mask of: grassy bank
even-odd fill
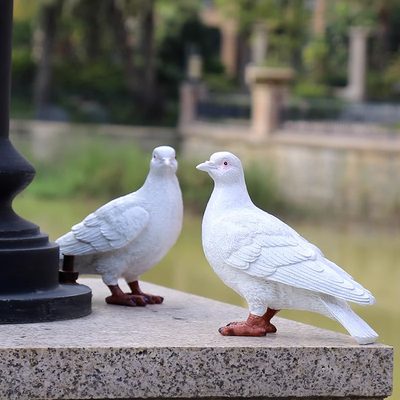
[[[28,187],[28,192],[36,197],[50,199],[59,199],[74,198],[78,195],[84,198],[102,198],[107,199],[114,198],[133,191],[141,186],[147,174],[151,154],[138,149],[131,143],[115,142],[111,143],[110,139],[98,138],[78,139],[74,138],[64,147],[57,149],[43,159],[36,159],[27,147],[24,152],[33,163],[37,171],[35,181]],[[186,207],[199,212],[203,210],[208,199],[212,188],[211,179],[204,173],[197,171],[195,167],[201,160],[183,160],[178,156],[179,163],[178,174]],[[246,167],[246,179],[249,190],[256,204],[273,211],[282,211],[288,208],[278,192],[274,177],[271,169],[265,167],[261,169],[257,164]]]

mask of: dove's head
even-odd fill
[[[152,158],[150,164],[150,168],[153,172],[157,172],[162,173],[169,172],[176,173],[178,165],[176,158],[176,154],[174,148],[167,146],[159,146],[154,149],[152,154]]]
[[[218,152],[211,155],[210,160],[200,164],[195,167],[199,170],[207,172],[212,178],[216,183],[223,183],[230,184],[244,181],[243,167],[239,158],[233,154],[229,152]]]

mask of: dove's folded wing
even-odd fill
[[[115,203],[106,205],[109,207],[103,207],[86,217],[82,222],[72,227],[71,231],[56,241],[60,245],[62,253],[68,255],[85,255],[110,251],[121,248],[125,246],[139,236],[148,223],[149,219],[149,213],[143,208],[139,206],[130,206],[117,202]]]
[[[227,263],[232,267],[240,269],[250,275],[264,279],[269,280],[304,289],[327,294],[346,300],[370,305],[374,300],[372,295],[335,264],[324,258],[319,249],[309,243],[284,223],[272,216],[265,213],[265,217],[246,215],[242,215],[236,220],[235,216],[226,219],[218,226],[225,237],[220,239],[228,245],[224,247],[223,256]]]

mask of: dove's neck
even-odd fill
[[[220,182],[216,182],[209,202],[207,206],[207,210],[211,212],[214,210],[229,210],[237,208],[241,208],[250,206],[253,204],[248,193],[244,178],[242,178],[235,182],[230,183]]]
[[[152,194],[158,187],[163,191],[168,190],[168,188],[172,186],[174,188],[179,186],[178,180],[174,172],[170,170],[164,171],[152,171],[151,169],[142,187],[144,192],[150,191]]]

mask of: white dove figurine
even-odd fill
[[[197,169],[208,172],[214,181],[214,189],[207,205],[202,224],[202,240],[206,258],[222,281],[234,290],[247,301],[249,309],[249,315],[247,321],[231,323],[219,329],[221,335],[252,336],[263,336],[277,331],[269,320],[281,309],[301,309],[319,313],[336,320],[361,344],[373,343],[379,336],[348,306],[347,301],[365,305],[374,304],[374,297],[348,274],[338,266],[324,257],[320,250],[279,219],[256,207],[251,200],[247,191],[242,165],[239,158],[228,152],[217,152],[211,156],[210,160],[198,165]]]
[[[102,276],[103,281],[110,289],[111,295],[105,299],[107,303],[112,304],[131,306],[143,306],[147,304],[159,304],[163,301],[162,297],[144,293],[140,289],[138,281],[139,276],[151,268],[161,260],[175,243],[181,231],[183,218],[183,207],[181,191],[176,175],[177,165],[174,148],[167,146],[160,146],[153,150],[149,173],[142,187],[137,191],[111,201],[86,217],[83,221],[72,227],[71,231],[56,240],[60,247],[60,255],[74,256],[78,270],[83,272],[97,270]],[[120,277],[125,279],[131,289],[131,293],[124,293],[117,284]]]

